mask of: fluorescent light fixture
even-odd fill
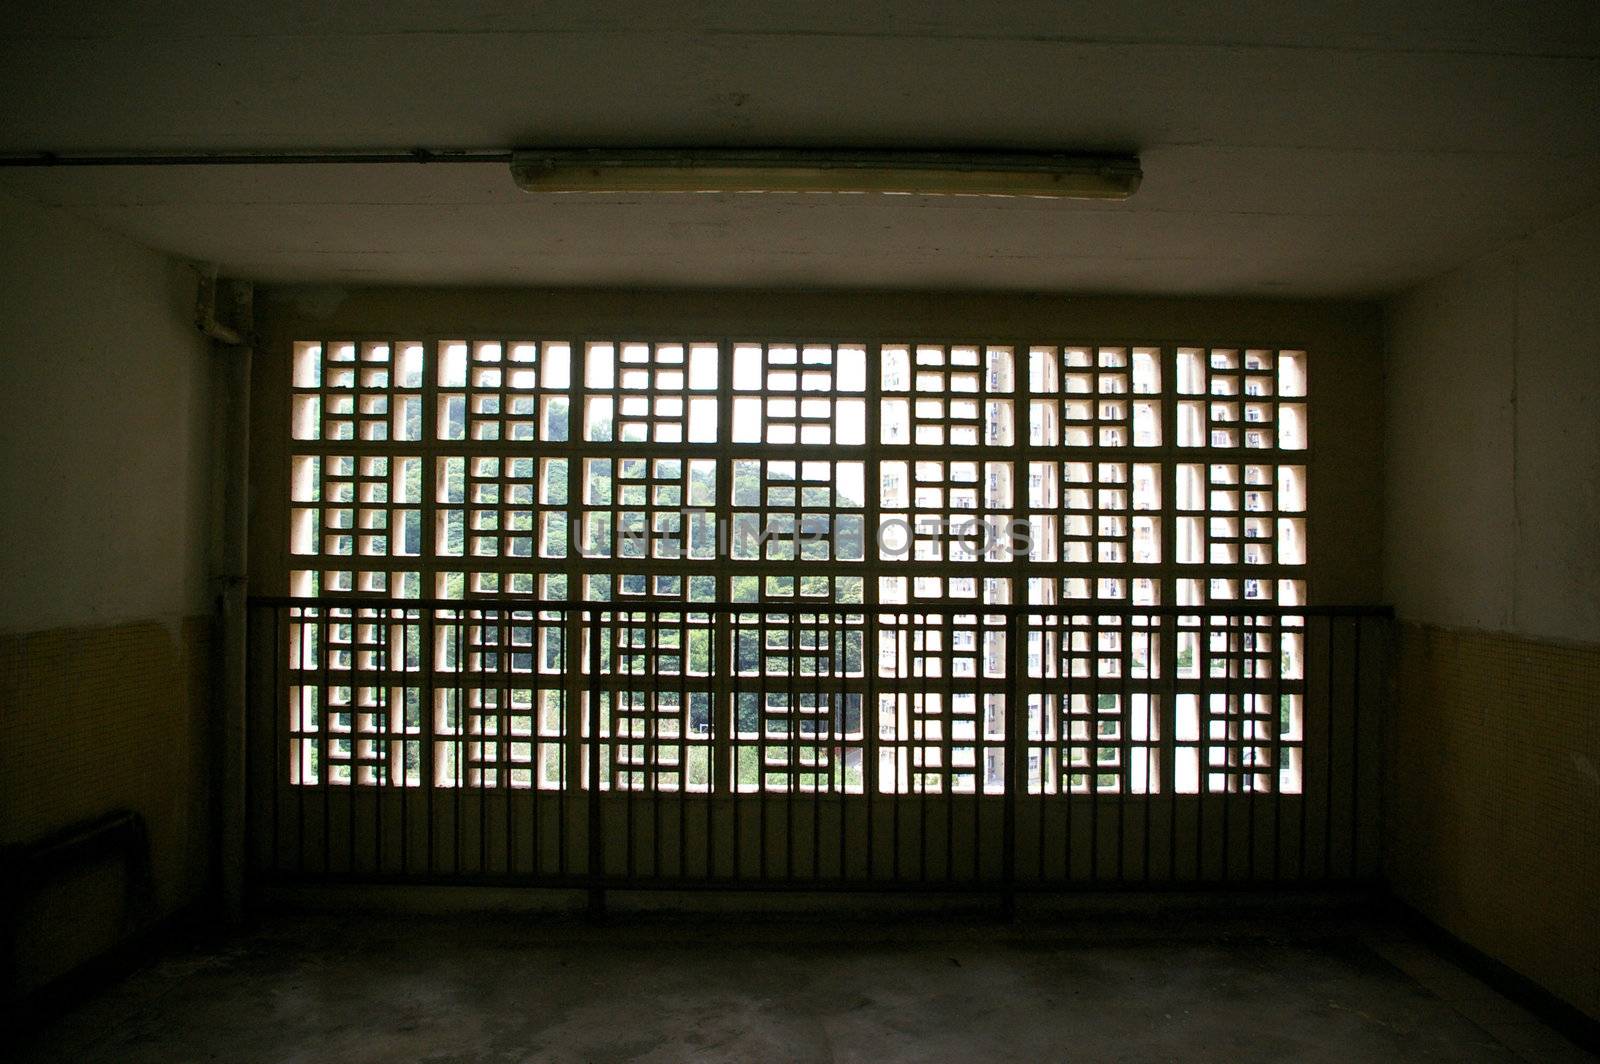
[[[931,152],[769,150],[584,150],[533,150],[513,152],[511,171],[520,188],[532,192],[599,193],[821,192],[920,195],[958,195],[1076,199],[1126,199],[1138,186],[1143,175],[1137,157],[1036,152]]]

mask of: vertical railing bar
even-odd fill
[[[498,747],[499,709],[492,718],[496,729],[496,743],[492,745],[483,741],[487,737],[488,701],[492,679],[485,660],[488,651],[480,649],[478,666],[475,670],[479,724],[478,761],[476,785],[476,800],[479,816],[479,873],[486,876],[489,871],[489,846],[488,813],[490,796],[489,773],[487,767],[487,751]],[[497,621],[494,647],[498,650],[505,628],[503,611],[483,611],[479,625],[478,646],[488,646],[488,620],[492,617]],[[498,674],[498,663],[493,671]]]
[[[1090,829],[1089,880],[1097,885],[1101,880],[1100,836],[1101,801],[1099,780],[1100,750],[1100,702],[1101,690],[1100,659],[1101,619],[1099,613],[1091,612],[1085,615],[1089,627],[1088,658],[1090,688],[1089,697],[1089,758],[1088,789],[1091,830]]]
[[[551,618],[546,610],[538,609],[532,613],[530,671],[529,683],[530,713],[529,785],[530,799],[530,875],[536,879],[542,877],[544,840],[541,780],[544,766],[543,756],[542,727],[547,689],[543,687],[545,644]]]
[[[901,725],[902,710],[901,699],[905,697],[907,712],[912,706],[910,696],[905,690],[905,642],[908,638],[909,614],[897,611],[896,616],[894,673],[895,739],[893,766],[893,800],[890,807],[893,814],[892,851],[892,880],[900,882],[901,850],[900,840],[901,830],[901,765],[902,755],[908,749]]]
[[[603,865],[602,813],[600,799],[600,706],[602,661],[600,639],[601,625],[599,609],[592,609],[584,613],[588,623],[588,658],[589,662],[587,724],[589,742],[586,750],[588,793],[587,822],[587,878],[589,882],[589,904],[591,916],[597,916],[604,910],[604,897],[602,885]]]
[[[419,751],[419,784],[424,788],[426,856],[425,872],[431,874],[435,865],[435,809],[437,740],[436,717],[437,678],[436,669],[438,611],[430,607],[418,611],[423,623],[418,637],[424,641],[419,650],[419,665],[423,668],[422,689],[419,693],[419,721],[422,731],[422,745]]]
[[[1362,632],[1362,621],[1358,615],[1352,618],[1352,708],[1350,788],[1351,794],[1350,864],[1352,880],[1360,878],[1360,853],[1359,848],[1361,797],[1363,786],[1360,768],[1361,762],[1360,734],[1362,693],[1361,688],[1362,664],[1361,660]]]
[[[513,871],[514,848],[512,760],[511,711],[511,661],[515,648],[516,611],[514,607],[509,607],[500,613],[501,621],[497,646],[498,657],[496,673],[500,678],[500,688],[497,692],[494,781],[504,794],[504,821],[502,831],[504,838],[505,874],[508,878]],[[502,439],[506,434],[506,404],[502,401],[498,416],[493,420]],[[480,791],[483,804],[487,809],[489,794],[487,788]],[[503,513],[497,515],[497,528],[505,528],[506,522]],[[502,357],[509,358],[509,349],[502,343]],[[469,356],[477,360],[476,350]],[[488,874],[487,859],[483,871]]]
[[[649,675],[635,672],[634,636],[635,614],[630,610],[618,610],[613,616],[611,640],[612,661],[621,661],[621,668],[613,668],[612,673],[624,677],[622,689],[613,689],[608,700],[608,758],[612,793],[618,796],[624,807],[625,875],[630,881],[637,876],[636,804],[634,790],[636,782],[633,710],[636,706],[635,694],[649,695],[650,691],[637,692],[633,689],[635,680],[648,685]],[[646,650],[650,646],[647,633]]]
[[[775,614],[767,613],[763,602],[763,611],[758,615],[759,651],[757,659],[757,676],[753,693],[756,704],[756,742],[757,752],[756,793],[758,816],[759,840],[757,874],[759,881],[768,880],[769,849],[768,804],[766,799],[767,775],[767,678],[766,655],[771,621]]]
[[[718,612],[707,612],[708,665],[707,686],[707,740],[709,745],[707,761],[708,774],[705,798],[705,868],[708,881],[715,876],[716,833],[715,814],[716,800],[722,786],[721,775],[725,768],[726,725],[719,727],[720,711],[725,690],[721,685],[730,670],[720,664],[728,652]]]
[[[758,616],[759,650],[757,661],[757,674],[753,696],[756,703],[756,794],[758,816],[759,844],[757,855],[757,878],[762,881],[768,880],[769,850],[769,811],[766,797],[768,744],[767,725],[767,669],[766,664],[770,623],[775,614],[767,612],[763,601],[762,611]]]
[[[912,794],[917,795],[917,883],[928,883],[928,778],[933,775],[928,764],[928,724],[925,719],[928,706],[928,671],[925,666],[919,678],[917,674],[918,653],[912,653],[912,679],[921,681],[923,714],[912,727],[912,733],[918,738],[909,761],[912,774]],[[944,750],[942,739],[949,730],[949,695],[945,690],[941,703],[941,711],[945,718],[941,722],[941,757]],[[914,645],[918,637],[923,637],[922,654],[923,662],[930,652],[924,624],[914,624],[910,628]]]
[[[731,802],[730,810],[733,832],[731,843],[732,870],[734,881],[742,881],[742,825],[744,820],[740,771],[742,748],[740,741],[740,709],[742,696],[740,681],[740,651],[743,640],[739,628],[741,614],[730,610],[729,674],[731,691],[731,705],[723,708],[729,719],[729,748],[732,756],[728,774]]]
[[[882,636],[881,613],[864,611],[862,615],[863,635],[862,664],[864,675],[864,692],[862,704],[862,724],[865,750],[863,769],[863,792],[866,804],[866,876],[869,881],[876,879],[876,824],[875,809],[881,789],[879,748],[881,720],[878,686],[879,652]]]
[[[577,663],[572,654],[574,640],[579,638],[579,612],[570,605],[572,596],[577,588],[570,582],[566,589],[568,602],[561,615],[561,634],[557,654],[557,673],[562,679],[558,704],[556,745],[557,773],[556,777],[557,845],[557,876],[564,879],[568,872],[567,815],[567,798],[573,782],[569,776],[568,747],[577,728],[573,712],[575,700],[570,697],[572,685],[569,673],[579,671],[569,668],[569,661]]]
[[[1210,706],[1209,702],[1210,672],[1210,613],[1199,613],[1197,617],[1199,624],[1195,654],[1197,686],[1197,746],[1196,753],[1197,775],[1195,811],[1195,883],[1205,883],[1205,835],[1204,828],[1205,800],[1209,793],[1210,781]],[[1203,610],[1206,603],[1198,606]]]
[[[1392,689],[1385,684],[1379,688],[1377,714],[1378,778],[1375,789],[1377,849],[1375,873],[1381,876],[1385,865],[1387,837],[1385,792],[1388,782],[1384,767],[1388,757],[1386,734],[1386,720],[1391,702],[1388,696]],[[1379,652],[1379,679],[1381,683],[1388,680],[1393,657],[1392,653],[1394,634],[1391,627],[1380,622],[1378,646]],[[1357,623],[1365,623],[1365,618],[1360,618]]]
[[[1146,614],[1144,618],[1145,678],[1145,708],[1144,745],[1142,753],[1144,781],[1143,871],[1142,880],[1147,885],[1153,881],[1152,858],[1153,806],[1159,790],[1159,767],[1154,755],[1157,741],[1155,713],[1155,683],[1158,673],[1159,634],[1156,627],[1158,622],[1154,615]]]
[[[499,709],[496,778],[505,793],[505,874],[511,876],[514,866],[514,836],[512,734],[511,730],[512,666],[516,645],[516,612],[508,609],[505,622],[502,627],[501,673],[503,685]]]
[[[1282,828],[1284,792],[1283,785],[1283,677],[1285,653],[1283,616],[1274,614],[1271,620],[1273,630],[1271,639],[1273,688],[1272,715],[1273,746],[1272,759],[1273,831],[1272,882],[1276,885],[1282,882]]]
[[[1063,855],[1063,881],[1073,881],[1076,855],[1076,824],[1079,804],[1074,790],[1073,775],[1078,745],[1074,718],[1078,684],[1075,669],[1075,639],[1078,615],[1063,612],[1059,614],[1060,627],[1057,637],[1057,654],[1061,663],[1064,694],[1055,723],[1057,734],[1057,762],[1053,771],[1053,782],[1059,795],[1064,818]]]
[[[453,812],[454,826],[452,848],[454,873],[459,876],[462,869],[462,810],[466,748],[465,737],[467,716],[466,695],[467,674],[466,631],[467,610],[464,605],[455,612],[453,628],[455,667],[455,719],[452,733]]]
[[[556,628],[552,611],[546,604],[539,604],[530,610],[530,651],[528,675],[529,717],[528,784],[530,820],[528,831],[528,843],[530,852],[529,877],[538,881],[544,874],[543,846],[545,839],[543,819],[542,781],[545,769],[544,722],[549,700],[555,688],[545,686],[551,673],[547,657],[551,651],[550,640]],[[561,620],[559,631],[565,633],[564,614],[556,611]]]
[[[1131,756],[1130,729],[1132,717],[1130,702],[1130,676],[1132,656],[1131,633],[1131,613],[1124,611],[1119,633],[1118,660],[1118,718],[1119,756],[1118,789],[1116,881],[1119,885],[1125,882],[1127,800],[1131,784]],[[1125,581],[1123,589],[1131,594],[1131,581]],[[1131,358],[1129,369],[1131,375]]]
[[[838,677],[836,684],[839,728],[835,743],[840,760],[838,781],[839,829],[839,880],[848,880],[849,797],[848,778],[848,713],[850,680],[848,665],[848,616],[835,612],[830,615],[830,643],[837,666],[832,670]]]
[[[1162,714],[1162,779],[1168,790],[1169,819],[1168,826],[1168,857],[1167,880],[1175,884],[1179,878],[1177,862],[1179,808],[1177,763],[1178,679],[1178,664],[1183,638],[1182,615],[1174,615],[1169,619],[1170,629],[1169,638],[1163,641],[1164,655],[1163,659],[1165,702]]]
[[[1045,663],[1053,660],[1056,652],[1046,648],[1060,644],[1051,642],[1043,615],[1025,614],[1018,621],[1018,634],[1025,648],[1033,641],[1035,622],[1038,626],[1040,674],[1037,692],[1022,696],[1027,705],[1008,706],[1008,712],[1024,713],[1023,729],[1028,729],[1032,714],[1032,699],[1036,698],[1039,711],[1038,749],[1040,765],[1036,823],[1037,873],[1040,886],[1049,880],[1046,859],[1048,813],[1051,807],[1050,796],[1053,789],[1050,782],[1052,770],[1059,778],[1060,736],[1055,722],[1059,712],[1060,692],[1047,690],[1054,666]],[[1021,786],[1021,795],[1027,795],[1030,776],[1025,755],[1022,780],[1013,781],[1006,776],[1007,787]],[[1008,646],[1005,675],[1008,679],[1014,671]],[[1028,594],[1020,588],[1016,597],[1021,598]],[[1061,619],[1056,616],[1057,627]]]
[[[409,609],[401,609],[399,666],[400,714],[399,729],[400,799],[400,874],[404,877],[409,871],[410,864],[409,827],[409,815],[410,797],[408,760],[410,745],[407,711],[409,702]]]
[[[1025,665],[1026,649],[1021,638],[1022,616],[1017,603],[1011,602],[1005,612],[1006,628],[1006,710],[1004,734],[1005,770],[1003,797],[1002,860],[1002,914],[1008,920],[1014,917],[1016,904],[1017,808],[1020,788],[1025,785],[1025,760],[1022,756],[1021,729],[1023,725],[1020,703],[1022,695],[1022,672]]]
[[[661,656],[662,652],[661,637],[666,618],[662,615],[644,614],[640,623],[645,625],[645,646],[652,649],[645,658],[643,680],[646,686],[644,707],[647,711],[641,741],[640,759],[643,775],[635,774],[640,792],[650,811],[652,832],[651,843],[652,874],[659,877],[661,856],[660,839],[659,740],[659,708],[662,690]]]
[[[311,669],[306,660],[309,643],[307,636],[307,609],[301,608],[300,613],[300,635],[295,674],[301,689],[301,698],[295,704],[295,727],[296,757],[294,761],[296,773],[297,831],[295,870],[300,875],[306,875],[307,829],[305,803],[305,795],[307,790],[306,771],[308,765],[304,698],[307,674]],[[319,688],[317,696],[318,716],[325,710],[326,695]],[[318,655],[322,654],[320,633],[317,637]]]
[[[488,651],[479,650],[477,666],[472,672],[477,690],[478,728],[478,770],[477,787],[478,825],[478,875],[488,874],[490,859],[490,775],[485,767],[488,760],[485,753],[490,745],[482,739],[488,738],[488,699],[490,695],[490,680],[486,658]],[[488,639],[488,620],[500,618],[497,610],[478,611],[478,646],[485,646]],[[473,775],[466,770],[466,758],[461,758],[463,778],[461,786],[465,790]],[[462,746],[470,747],[466,725],[466,714],[461,715]],[[499,718],[495,717],[494,726],[499,727]],[[496,634],[496,646],[500,640]]]
[[[636,777],[634,757],[635,695],[641,693],[648,696],[650,691],[637,692],[633,689],[636,678],[647,684],[649,675],[636,676],[633,639],[635,619],[633,611],[618,610],[613,616],[611,642],[612,660],[621,662],[621,669],[613,668],[613,673],[623,676],[622,689],[613,689],[608,700],[609,741],[607,747],[612,791],[624,805],[625,875],[630,881],[636,877],[636,802],[634,792]],[[653,622],[650,627],[654,629],[659,625]]]
[[[811,728],[811,879],[822,880],[822,790],[826,787],[831,798],[834,788],[834,699],[824,693],[824,683],[834,683],[838,671],[834,666],[834,635],[831,615],[827,620],[827,675],[822,674],[824,651],[822,644],[824,613],[812,613],[811,617],[816,625],[816,645],[812,670],[815,690],[811,699],[811,714],[816,722]],[[827,753],[827,774],[822,771],[824,749]],[[821,712],[826,697],[827,712]],[[825,732],[827,737],[826,745],[821,739]]]
[[[679,638],[678,745],[677,765],[678,769],[678,841],[676,866],[679,880],[687,879],[687,858],[688,846],[687,821],[689,810],[690,765],[691,761],[690,663],[692,658],[692,637],[693,627],[690,621],[691,614],[684,612]],[[682,533],[687,539],[687,528]]]
[[[947,884],[954,879],[954,823],[956,800],[955,725],[954,654],[955,618],[951,618],[952,627],[943,651],[947,665],[941,669],[945,675],[946,692],[944,702],[946,719],[941,731],[941,752],[940,795],[944,809],[945,832],[944,877]],[[982,637],[982,614],[975,614],[973,619],[976,636]],[[975,700],[981,697],[981,681],[975,695]]]
[[[1251,646],[1251,653],[1248,660],[1249,681],[1247,689],[1251,710],[1248,720],[1250,728],[1248,790],[1246,797],[1247,824],[1246,829],[1246,881],[1253,881],[1255,877],[1256,857],[1256,845],[1257,791],[1261,776],[1259,758],[1261,737],[1260,732],[1261,715],[1258,708],[1258,688],[1260,681],[1260,666],[1263,657],[1260,642],[1260,617],[1251,616],[1248,623]]]
[[[358,695],[363,674],[371,680],[371,672],[362,668],[363,653],[361,648],[359,616],[362,611],[352,608],[350,663],[350,700],[348,706],[348,793],[347,816],[349,828],[347,842],[347,873],[354,874],[356,870],[358,843],[357,824],[357,806],[360,793],[360,760],[358,756],[358,724],[361,706]]]
[[[1302,618],[1300,629],[1300,683],[1300,757],[1296,878],[1303,883],[1308,879],[1306,868],[1309,857],[1309,809],[1311,798],[1310,748],[1311,662],[1312,631],[1313,617]]]
[[[269,792],[272,805],[271,832],[271,860],[263,863],[273,872],[278,872],[281,848],[281,823],[284,773],[283,726],[282,716],[287,698],[287,686],[283,682],[280,657],[281,651],[283,608],[272,607],[271,677],[270,694],[267,705],[272,717],[272,774]],[[246,646],[254,648],[254,641],[247,632]],[[254,683],[249,689],[256,690]]]
[[[318,775],[323,797],[323,858],[322,875],[324,879],[331,878],[331,766],[330,762],[331,730],[331,685],[330,668],[332,628],[332,608],[324,609],[323,625],[325,637],[321,646],[322,690],[319,707]]]
[[[646,678],[651,686],[646,732],[647,745],[644,758],[644,781],[646,797],[651,809],[652,827],[652,875],[661,877],[662,851],[661,835],[663,798],[660,785],[661,765],[660,740],[660,702],[666,691],[661,666],[662,649],[661,645],[662,625],[659,618],[653,619],[647,616],[649,639],[655,643],[656,649],[647,660],[648,672]],[[678,613],[678,621],[680,670],[684,647],[684,620],[687,613]]]
[[[909,656],[912,679],[920,682],[924,713],[914,719],[912,729],[916,742],[912,748],[910,762],[912,793],[916,795],[918,818],[917,881],[920,885],[928,880],[928,781],[930,776],[927,752],[928,739],[926,717],[929,696],[925,662],[928,651],[925,626],[907,618],[913,647],[922,638],[922,654],[914,652]],[[941,700],[941,710],[948,720],[948,697]],[[922,674],[918,676],[919,666]]]
[[[373,651],[373,668],[367,671],[374,691],[373,717],[377,723],[375,734],[379,736],[379,749],[386,749],[386,732],[389,726],[387,708],[385,655],[376,648],[387,639],[388,609],[374,610],[375,647]],[[373,871],[382,874],[382,809],[384,797],[384,769],[375,765],[373,787]],[[352,800],[358,792],[356,728],[357,716],[352,714]],[[352,836],[352,857],[355,851],[355,842]],[[354,801],[352,801],[352,817],[354,814]]]
[[[823,687],[823,614],[812,614],[815,624],[813,666],[814,689],[812,710],[814,721],[812,732],[812,839],[813,843],[812,866],[812,880],[821,880],[821,799],[823,791],[822,752],[825,747],[822,741],[822,729],[826,725],[829,754],[827,765],[827,775],[830,785],[834,766],[831,751],[833,735],[832,700],[828,699],[828,711],[825,715],[822,709],[824,696]],[[830,682],[833,673],[832,662],[833,647],[831,637],[827,644],[828,673]]]
[[[379,706],[381,710],[382,727],[378,733],[381,754],[378,777],[375,781],[377,839],[375,849],[375,870],[382,875],[384,871],[384,854],[383,808],[393,787],[393,751],[394,717],[392,665],[393,660],[391,623],[396,610],[387,608],[379,611],[382,620],[380,650],[377,670]]]
[[[792,883],[795,879],[795,803],[800,781],[799,760],[800,755],[799,730],[802,715],[799,704],[800,668],[800,615],[798,611],[798,586],[795,586],[796,598],[789,608],[789,668],[788,683],[789,709],[787,727],[787,768],[785,790],[785,878]]]
[[[982,828],[984,803],[987,793],[987,767],[986,758],[989,738],[987,727],[989,704],[992,695],[987,686],[986,662],[990,638],[995,634],[992,628],[994,613],[980,614],[978,626],[978,658],[977,669],[979,688],[975,695],[975,715],[972,754],[973,760],[973,782],[972,881],[975,886],[982,878],[983,833]]]
[[[1335,618],[1330,615],[1327,619],[1327,649],[1326,658],[1327,680],[1326,724],[1325,787],[1325,809],[1323,831],[1324,850],[1323,879],[1332,879],[1332,858],[1333,850],[1332,833],[1334,809],[1334,752],[1335,676],[1334,661],[1335,639]]]
[[[1221,865],[1218,880],[1224,884],[1231,879],[1231,822],[1235,804],[1234,793],[1240,776],[1236,759],[1243,760],[1237,745],[1243,734],[1239,722],[1245,715],[1245,695],[1243,650],[1244,634],[1240,620],[1235,614],[1222,617],[1224,639],[1222,656],[1225,744],[1223,750],[1223,769],[1220,775],[1222,788],[1220,846]],[[1239,714],[1230,713],[1230,702],[1239,707]]]

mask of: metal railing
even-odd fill
[[[414,600],[334,596],[250,601],[250,862],[256,880],[459,882],[613,888],[922,889],[1013,892],[1094,887],[1179,888],[1326,884],[1374,879],[1381,859],[1381,750],[1391,612],[1382,607],[1144,606],[1089,600],[1050,605],[622,602],[554,603],[502,599]]]

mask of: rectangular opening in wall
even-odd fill
[[[942,831],[982,833],[990,799],[1013,794],[1042,802],[1112,796],[1176,818],[1198,796],[1301,795],[1309,736],[1306,627],[1311,399],[1306,351],[1268,346],[628,337],[313,338],[293,344],[288,459],[286,705],[277,722],[280,782],[302,790],[563,794],[804,797],[845,830],[876,812],[867,798],[934,801]]]

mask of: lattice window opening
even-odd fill
[[[553,790],[562,789],[569,781],[565,718],[568,699],[565,687],[548,685],[461,687],[444,692],[436,702],[436,777],[440,786]]]
[[[1017,541],[1012,524],[1014,463],[994,461],[943,461],[930,459],[913,461],[887,460],[880,462],[878,501],[880,506],[879,559],[896,560],[1005,563],[1014,559]]]
[[[294,344],[291,357],[291,438],[301,440],[356,441],[418,441],[422,439],[423,349],[421,343],[355,342],[330,343],[302,342]]]
[[[565,724],[567,695],[562,687],[477,684],[464,683],[450,688],[436,688],[433,706],[433,786],[445,788],[557,790],[570,783]]]
[[[717,462],[711,459],[608,457],[583,459],[583,501],[580,554],[586,558],[714,560],[717,556],[717,528],[715,514],[718,481]]]
[[[865,562],[867,548],[865,463],[857,461],[734,458],[731,462],[731,490],[727,557],[732,561],[830,561]]]
[[[294,683],[289,684],[289,760],[285,767],[290,782],[302,785],[416,787],[421,785],[422,731],[422,687],[393,685]]]
[[[1178,565],[1217,566],[1304,566],[1307,560],[1305,508],[1305,466],[1295,465],[1212,463],[1178,463],[1174,466],[1176,487],[1176,559]]]
[[[989,793],[1004,787],[1005,698],[1001,692],[981,689],[983,682],[1000,683],[1008,670],[1008,648],[1005,617],[998,615],[909,613],[878,618],[874,682],[878,688],[879,790],[884,793]]]
[[[417,786],[421,784],[422,686],[405,678],[422,672],[423,652],[420,617],[416,611],[342,611],[326,614],[313,610],[293,610],[287,628],[290,758],[287,768],[291,780],[300,784]]]
[[[583,578],[581,599],[586,602],[626,604],[630,602],[682,602],[686,604],[717,601],[718,577],[710,574],[646,572],[628,571],[614,562],[607,562],[612,571],[587,573]]]
[[[1281,618],[1216,618],[1209,625],[1197,616],[1179,618],[1177,673],[1179,688],[1175,706],[1176,788],[1181,793],[1300,792],[1303,786],[1305,637],[1302,618],[1290,616]]]
[[[1130,617],[1033,615],[1028,622],[1027,672],[1031,682],[1045,689],[1029,699],[1027,731],[1030,754],[1029,793],[1157,793],[1161,786],[1159,749],[1163,701],[1157,689],[1163,676],[1163,620],[1155,615]]]
[[[434,556],[447,567],[436,572],[434,581],[437,598],[458,598],[468,594],[542,594],[554,598],[565,598],[565,574],[541,573],[533,566],[553,566],[565,560],[569,549],[568,458],[558,457],[446,454],[435,459]],[[451,567],[453,558],[457,565],[472,563],[486,567],[469,573]]]
[[[881,620],[877,632],[876,675],[887,681],[910,681],[988,678],[999,679],[1006,675],[1008,665],[1005,621],[1003,617],[968,615],[911,614],[889,616]]]
[[[732,440],[737,444],[860,446],[866,444],[867,406],[865,395],[867,380],[867,350],[863,344],[745,342],[732,344],[731,412]]]
[[[1154,794],[1162,792],[1159,744],[1163,708],[1161,695],[1155,692],[1117,689],[1044,694],[1029,696],[1029,774],[1027,794],[1106,793]]]
[[[296,454],[290,461],[290,555],[333,562],[340,567],[292,571],[290,583],[296,594],[315,595],[327,590],[416,596],[421,573],[410,567],[421,565],[424,552],[422,529],[422,458],[415,455]]]
[[[931,568],[898,576],[873,575],[869,547],[856,556],[854,521],[903,511],[882,470],[904,466],[906,496],[919,487],[913,457],[810,460],[721,454],[703,459],[705,514],[684,517],[652,467],[624,506],[624,463],[658,460],[615,454],[626,395],[655,390],[654,373],[681,372],[684,398],[761,401],[761,443],[792,408],[764,406],[769,399],[815,400],[831,387],[833,400],[867,401],[868,347],[848,344],[753,344],[757,379],[740,378],[737,360],[702,396],[689,385],[691,353],[662,345],[611,345],[612,383],[588,389],[588,345],[581,380],[546,374],[545,349],[578,350],[568,343],[479,341],[439,344],[440,370],[425,383],[423,344],[331,341],[295,345],[293,436],[315,441],[291,456],[291,553],[321,565],[291,572],[295,593],[358,592],[417,595],[428,577],[440,597],[504,593],[566,599],[849,603],[873,585],[884,604],[958,600],[1011,603],[1011,578],[934,571],[931,565],[1009,560],[1003,551],[963,551],[961,542],[910,541],[905,553]],[[1210,601],[1304,602],[1306,466],[1282,451],[1304,449],[1305,353],[1251,348],[1030,347],[1026,390],[1014,391],[1012,347],[903,344],[903,366],[879,365],[884,402],[996,400],[948,424],[943,446],[1010,447],[1010,403],[1028,403],[1028,446],[1073,445],[1068,431],[1089,426],[1087,446],[1133,449],[1076,463],[1054,454],[1036,461],[1024,449],[966,464],[930,455],[923,502],[903,513],[960,522],[975,513],[1002,522],[1018,511],[1029,521],[1032,562],[1065,567],[1053,575],[1028,576],[1027,601],[1044,605],[1088,598],[1201,606]],[[511,405],[518,395],[562,399],[610,398],[614,429],[586,453],[470,452],[470,443],[525,442],[508,425],[544,408]],[[739,560],[787,565],[862,561],[862,578],[826,570],[789,574],[722,567],[689,544],[714,542],[720,489],[739,494],[739,462],[761,469],[752,512],[768,533],[758,555]],[[586,508],[607,524],[606,554],[587,570],[569,560],[567,482],[588,486],[588,462],[616,463],[612,498],[581,501],[579,554]],[[1138,432],[1136,405],[1149,396],[1158,434],[1164,400],[1176,424],[1184,401],[1202,417],[1193,461],[1140,461],[1137,449],[1164,443]],[[462,453],[338,451],[339,438],[398,447],[428,432]],[[461,395],[459,436],[449,420],[404,412],[436,386],[440,396]],[[693,443],[653,436],[658,412],[650,406],[635,434],[641,443]],[[424,472],[438,482],[434,521],[422,529]],[[1027,507],[1016,507],[1010,471],[1028,470]],[[879,499],[850,485],[879,465]],[[621,561],[678,562],[672,572],[626,570]],[[1286,766],[1300,756],[1284,725],[1276,754]],[[360,393],[385,387],[392,400],[361,411]],[[795,405],[791,443],[803,447],[808,423]],[[796,470],[793,488],[766,470],[786,460]],[[453,346],[461,348],[461,373],[442,377]],[[1073,420],[1065,404],[1087,401],[1090,421]],[[907,406],[907,434],[932,419]],[[1254,726],[1241,724],[1232,743],[1248,748]],[[989,495],[971,506],[973,469]],[[1035,409],[1048,412],[1055,429],[1035,431]],[[1268,436],[1225,435],[1227,427],[1268,429]],[[862,389],[836,395],[847,371]],[[1172,368],[1173,393],[1163,397],[1162,374]],[[1100,402],[1129,404],[1108,416]],[[324,403],[328,397],[350,396],[350,405]],[[1209,451],[1236,449],[1217,463]],[[939,384],[923,396],[918,382]],[[707,563],[701,574],[682,564]]]
[[[1028,518],[1030,537],[1029,561],[1087,566],[1127,565],[1156,566],[1162,562],[1162,512],[1161,467],[1155,463],[1067,461],[1031,461],[1028,465]]]
[[[526,685],[533,676],[563,677],[567,672],[571,661],[568,651],[569,623],[559,612],[445,610],[435,613],[431,653],[438,686],[465,689],[473,686],[507,688]]]
[[[740,613],[733,617],[732,726],[733,763],[730,784],[737,791],[856,793],[862,792],[862,680],[864,676],[865,615],[846,612],[796,613]]]
[[[997,346],[920,344],[914,345],[889,344],[880,348],[880,442],[889,445],[1010,447],[1015,440],[1014,348]]]
[[[601,673],[608,676],[661,678],[670,683],[685,677],[709,678],[717,668],[717,620],[709,613],[688,611],[630,615],[624,611],[622,616],[603,619],[598,637]],[[592,669],[592,661],[585,660],[585,669]]]
[[[1181,348],[1177,349],[1177,445],[1185,447],[1303,450],[1308,447],[1306,408],[1307,384],[1305,352],[1268,349]],[[1201,399],[1186,399],[1182,396],[1205,396]]]
[[[1029,444],[1040,447],[1154,448],[1162,445],[1161,355],[1160,348],[1091,347],[1030,347],[1029,351]]]
[[[717,344],[706,342],[606,342],[585,343],[583,439],[590,442],[715,444],[718,439],[718,386],[720,351]]]
[[[572,775],[567,743],[568,693],[562,685],[461,686],[435,692],[435,785],[443,787],[559,790],[571,785]]]
[[[977,605],[1005,605],[1012,602],[1012,580],[1008,577],[993,577],[982,575],[947,575],[927,574],[914,576],[880,576],[877,581],[879,602],[883,605],[907,605],[913,607],[920,603],[971,602]],[[886,614],[888,624],[896,623],[896,614]]]
[[[602,742],[607,755],[602,758],[601,789],[616,790],[709,793],[712,789],[712,691],[706,689],[665,687],[634,688],[625,686],[601,694]]]
[[[1001,692],[919,688],[905,691],[879,691],[877,703],[877,791],[884,794],[996,794],[1005,791],[1004,743],[1006,696]]]
[[[734,678],[785,677],[801,681],[864,677],[865,615],[858,613],[735,613],[732,628]]]
[[[570,434],[570,344],[553,342],[446,341],[438,344],[435,437],[442,441],[566,441]]]
[[[733,756],[728,786],[736,793],[860,794],[865,792],[863,710],[864,698],[859,691],[837,689],[837,685],[759,680],[740,684],[731,697],[732,724],[730,734]]]

